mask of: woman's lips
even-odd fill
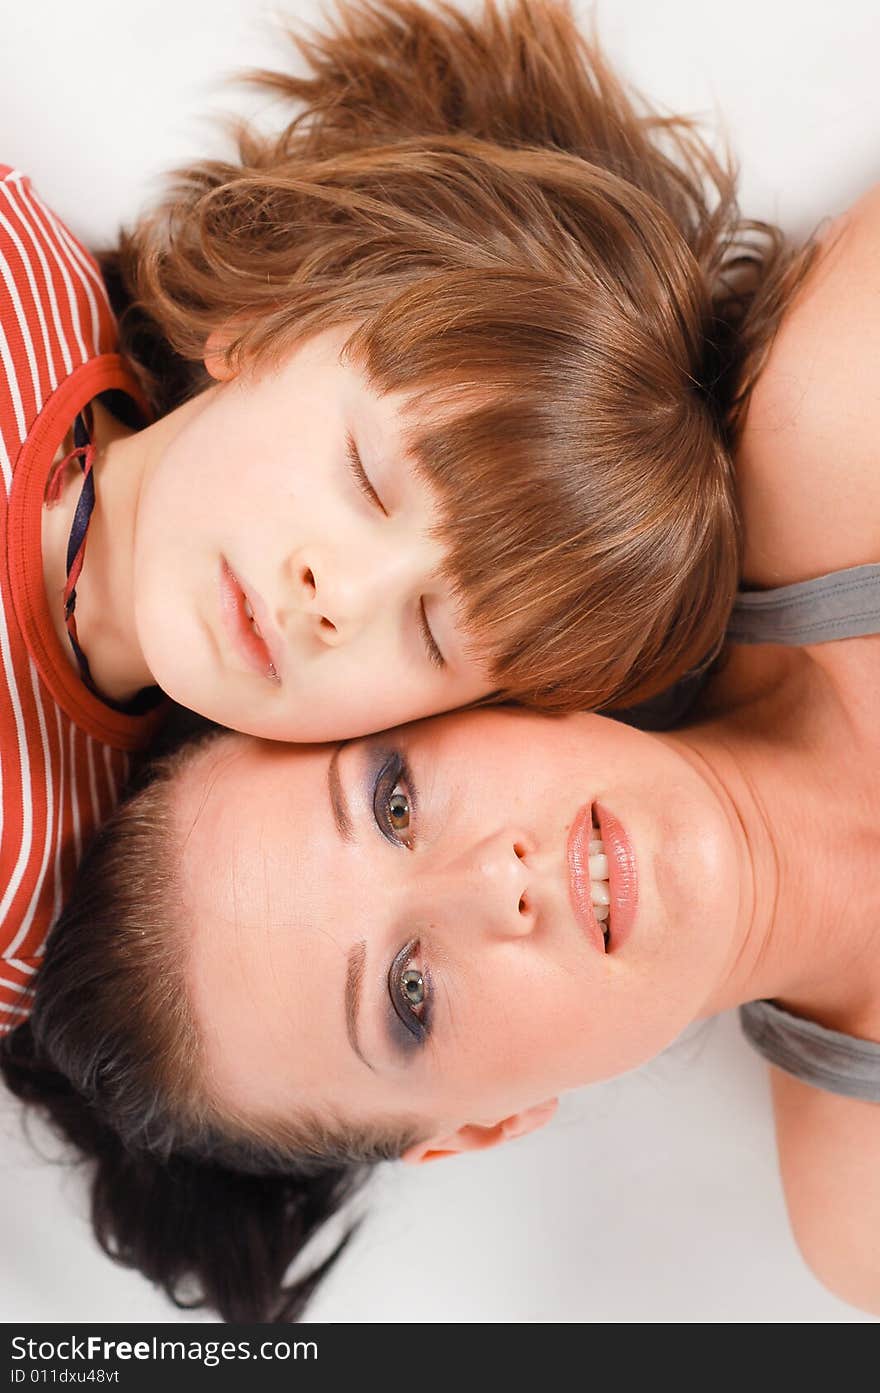
[[[631,931],[637,906],[637,879],[635,858],[631,844],[619,820],[600,804],[586,804],[578,812],[572,824],[567,841],[567,857],[570,898],[578,920],[596,947],[604,953],[612,954],[623,946]],[[598,920],[594,909],[589,860],[589,846],[592,839],[601,839],[608,864],[608,893],[610,897],[610,915],[604,923]],[[595,832],[594,821],[600,830]]]
[[[277,685],[280,681],[276,654],[267,638],[262,620],[265,613],[265,607],[256,592],[245,589],[231,569],[225,559],[221,557],[220,594],[221,614],[224,626],[236,652],[242,657],[249,668]],[[246,611],[245,604],[250,606],[260,633],[256,632],[254,626]]]
[[[567,843],[567,856],[569,891],[571,901],[577,920],[597,949],[604,954],[606,950],[603,929],[596,917],[593,908],[589,862],[589,844],[592,838],[592,804],[585,804],[576,815],[569,832]]]
[[[608,863],[608,875],[610,894],[610,939],[608,951],[613,952],[620,949],[630,934],[634,922],[638,900],[638,885],[636,861],[631,843],[621,823],[608,809],[596,803],[595,812]]]

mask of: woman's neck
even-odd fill
[[[721,701],[735,703],[725,714],[668,737],[700,771],[723,805],[741,857],[742,893],[740,919],[725,970],[705,1010],[706,1016],[752,999],[773,998],[791,1010],[850,1033],[876,1034],[880,1020],[880,956],[877,933],[880,916],[880,879],[873,873],[880,860],[879,737],[860,699],[868,672],[880,662],[880,639],[861,639],[826,650],[820,662],[802,651],[737,650],[719,684]]]

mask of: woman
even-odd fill
[[[630,1069],[662,1050],[688,1023],[747,1002],[746,1030],[775,1064],[772,1076],[780,1162],[793,1231],[807,1261],[826,1286],[857,1306],[880,1312],[878,1149],[880,1078],[880,956],[877,952],[880,743],[874,709],[880,659],[877,547],[878,482],[871,467],[872,410],[849,346],[860,335],[867,377],[880,349],[880,331],[870,315],[880,198],[873,194],[840,225],[782,327],[752,398],[740,453],[746,528],[746,576],[754,590],[736,606],[730,654],[703,692],[697,722],[677,733],[649,734],[594,716],[550,718],[501,710],[462,713],[340,746],[285,750],[222,733],[175,756],[109,826],[85,868],[80,897],[60,924],[41,979],[32,1031],[12,1035],[5,1075],[21,1094],[44,1103],[80,1146],[101,1158],[96,1193],[99,1234],[169,1290],[192,1273],[224,1315],[292,1313],[312,1283],[279,1293],[286,1265],[367,1161],[398,1153],[413,1162],[497,1144],[548,1121],[561,1091]],[[830,471],[825,423],[845,420]]]

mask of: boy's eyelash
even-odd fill
[[[446,661],[435,640],[428,621],[423,598],[419,607],[419,620],[425,646],[429,660],[435,668],[442,669],[446,667]]]
[[[378,507],[387,517],[387,511],[364,469],[355,440],[349,432],[346,437],[346,455],[350,470],[359,489],[373,506]]]

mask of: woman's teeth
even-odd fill
[[[588,850],[592,905],[596,918],[603,927],[606,947],[611,933],[607,923],[610,916],[610,889],[608,877],[608,861],[598,828],[594,827]]]
[[[255,620],[253,610],[246,596],[244,599],[244,611],[247,618],[251,624],[254,631],[258,637],[262,638],[261,632]]]

